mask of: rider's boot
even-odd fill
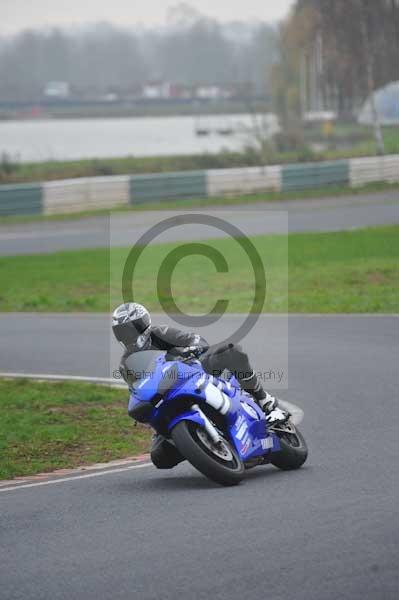
[[[288,411],[282,408],[279,404],[279,400],[275,397],[266,392],[266,397],[258,402],[258,403],[266,415],[266,419],[268,424],[273,426],[277,425],[281,425],[287,423],[291,415]]]
[[[252,396],[260,407],[266,414],[266,419],[269,425],[278,425],[285,424],[291,416],[289,412],[280,407],[278,399],[266,392],[265,391],[255,372],[252,372],[250,377],[240,380],[241,387]]]
[[[159,469],[171,469],[184,460],[184,458],[173,444],[159,434],[154,434],[152,439],[151,456],[152,463]]]

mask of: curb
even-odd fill
[[[150,459],[150,454],[144,454],[124,459],[113,460],[107,463],[100,463],[68,469],[59,469],[55,471],[20,477],[17,477],[11,480],[0,480],[0,492],[4,487],[23,485],[48,481],[52,480],[56,481],[67,476],[70,477],[77,476],[87,473],[99,471],[105,472],[108,470],[112,471],[116,468],[131,467],[129,466],[147,463]]]
[[[70,469],[61,469],[47,473],[42,473],[30,476],[18,477],[12,480],[4,480],[0,481],[0,492],[4,488],[24,486],[61,479],[68,477],[72,477],[98,471],[106,472],[116,469],[121,469],[130,467],[134,465],[143,464],[151,460],[148,453],[122,459],[118,459],[105,463],[99,463],[92,465],[88,465]],[[104,378],[54,375],[38,374],[0,373],[0,378],[19,379],[32,379],[38,381],[48,381],[52,382],[69,381],[78,381],[102,385],[106,385],[113,387],[126,388],[126,385],[114,380],[110,378]],[[304,411],[295,405],[285,401],[280,401],[281,405],[289,411],[292,415],[292,419],[295,425],[300,424],[304,417]]]
[[[101,385],[108,385],[112,387],[116,387],[126,389],[127,385],[120,380],[109,378],[92,377],[78,376],[63,375],[41,374],[15,373],[13,372],[0,372],[0,378],[7,379],[28,379],[45,382],[68,382],[66,381],[74,382],[91,383]]]

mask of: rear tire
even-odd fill
[[[272,454],[269,461],[276,467],[282,470],[295,470],[300,468],[306,462],[308,455],[308,450],[306,442],[303,436],[297,428],[291,425],[293,433],[275,431],[276,435],[279,437],[281,449],[280,451]]]
[[[202,436],[207,434],[201,426],[191,421],[182,421],[174,427],[171,434],[178,450],[195,468],[212,481],[225,486],[231,486],[239,484],[243,478],[245,471],[244,465],[234,448],[225,439],[223,443],[228,452],[231,456],[231,460],[223,459],[212,451],[207,444],[202,441],[198,434]]]

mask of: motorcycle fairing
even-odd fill
[[[277,435],[268,431],[265,415],[258,405],[246,394],[239,393],[240,410],[236,413],[236,417],[229,427],[230,438],[234,443],[237,451],[244,462],[254,458],[264,456],[270,452],[275,452],[280,450],[280,444]]]
[[[156,430],[163,434],[162,425],[164,415],[171,403],[184,397],[199,405],[210,405],[214,407],[219,403],[226,420],[226,431],[221,433],[228,436],[244,462],[257,457],[263,457],[272,452],[280,451],[279,439],[275,433],[268,431],[264,413],[249,395],[241,390],[237,381],[233,377],[228,383],[205,374],[199,363],[188,364],[176,361],[165,362],[164,356],[158,356],[154,361],[154,367],[149,377],[143,379],[131,389],[131,394],[129,402],[129,414],[135,406],[148,403],[152,406],[151,415],[148,421]],[[201,426],[205,426],[204,418],[197,410],[192,409],[175,416],[167,425],[169,433],[177,423],[186,420],[196,422]]]
[[[203,417],[197,410],[193,409],[193,410],[185,412],[177,416],[168,424],[168,429],[170,433],[174,427],[180,422],[185,421],[189,421],[194,422],[198,424],[204,428],[205,426],[205,422]]]

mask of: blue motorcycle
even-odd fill
[[[237,380],[230,373],[226,377],[216,378],[204,372],[198,357],[190,355],[183,358],[169,357],[165,352],[147,351],[133,354],[126,361],[127,374],[130,392],[129,413],[132,418],[141,423],[149,424],[159,434],[175,446],[182,457],[210,480],[226,486],[239,484],[247,469],[270,463],[283,470],[299,469],[307,459],[306,441],[291,421],[279,427],[268,427],[265,415],[249,394],[242,390]]]

